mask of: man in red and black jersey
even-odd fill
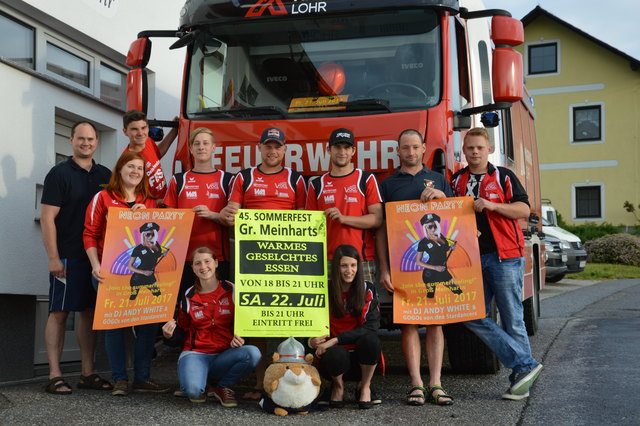
[[[147,118],[144,112],[136,110],[130,110],[125,113],[123,117],[123,132],[129,139],[129,143],[124,152],[130,151],[139,152],[143,157],[145,161],[145,170],[148,177],[152,196],[159,199],[163,198],[167,188],[166,182],[160,161],[164,156],[177,136],[177,128],[172,129],[163,139],[158,145],[149,136],[149,127]]]
[[[338,246],[348,244],[356,248],[362,257],[366,281],[375,282],[374,275],[375,245],[372,231],[382,223],[382,200],[376,179],[372,173],[356,168],[351,161],[356,151],[353,132],[343,127],[333,131],[329,139],[328,146],[331,162],[331,171],[310,181],[305,210],[322,210],[329,220],[327,224],[327,244],[328,260],[332,260],[333,253]]]
[[[306,189],[304,179],[298,172],[282,165],[286,153],[285,136],[283,131],[277,128],[269,128],[263,131],[259,145],[262,161],[258,166],[242,170],[236,176],[233,182],[228,204],[220,213],[224,222],[229,226],[233,226],[235,222],[235,215],[240,208],[251,209],[291,210],[304,208],[306,199]],[[266,366],[263,357],[256,369],[256,376],[257,382],[254,390],[244,394],[245,399],[260,400]],[[266,339],[255,339],[250,342],[259,347],[264,356],[266,350]]]
[[[190,152],[193,157],[194,167],[189,171],[177,174],[172,178],[165,196],[164,205],[171,208],[183,208],[192,209],[195,213],[188,249],[188,256],[183,273],[180,289],[179,300],[183,299],[185,291],[194,284],[195,278],[191,266],[191,254],[196,248],[204,246],[213,249],[219,261],[218,268],[219,278],[223,280],[229,278],[229,269],[230,254],[228,229],[220,218],[220,211],[226,206],[232,175],[214,167],[212,161],[216,146],[213,134],[209,129],[200,127],[192,131],[188,140]]]
[[[228,203],[221,213],[224,221],[231,227],[234,223],[234,216],[239,208],[254,209],[266,209],[287,210],[304,208],[306,199],[306,191],[304,179],[298,172],[282,165],[286,153],[285,136],[279,128],[268,128],[262,133],[259,148],[263,162],[257,166],[240,171],[234,180]]]

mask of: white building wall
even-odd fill
[[[71,120],[88,119],[95,123],[101,132],[99,162],[111,168],[128,142],[122,131],[121,112],[89,98],[4,63],[0,63],[0,121],[2,132],[0,147],[0,232],[3,247],[0,259],[0,294],[43,295],[48,294],[47,259],[42,243],[39,223],[35,219],[40,195],[36,193],[36,184],[43,184],[45,175],[55,163],[54,137],[55,117],[59,114]],[[145,30],[171,30],[178,28],[179,12],[184,0],[162,0],[162,6],[155,0],[122,1],[118,0],[26,0],[24,2],[69,25],[124,55],[139,32]],[[178,113],[183,66],[184,50],[169,51],[168,47],[175,39],[154,39],[152,57],[148,67],[155,72],[155,92],[149,97],[156,101],[150,106],[150,118],[170,120]],[[165,174],[170,175],[173,153],[172,149],[162,162]]]
[[[0,293],[43,295],[48,294],[47,266],[48,262],[42,243],[39,223],[35,221],[37,204],[36,185],[42,184],[47,173],[55,163],[54,134],[56,113],[75,121],[81,117],[95,122],[101,130],[100,149],[100,163],[110,166],[115,163],[117,156],[126,146],[127,141],[121,130],[121,116],[120,112],[0,62],[0,91],[2,98],[0,113],[2,120],[2,136],[0,146],[0,232],[2,236],[2,254],[0,258]]]

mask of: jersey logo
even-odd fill
[[[231,313],[232,312],[228,309],[220,309],[220,311],[219,311],[221,315],[230,315]]]
[[[207,189],[214,190],[215,190],[219,189],[219,185],[218,182],[213,182],[215,183],[206,184]]]
[[[275,184],[276,188],[281,189],[287,189],[288,184],[286,183],[288,182],[280,182]]]
[[[204,314],[202,310],[197,310],[199,311],[194,312],[194,317],[197,319],[202,319],[204,316]]]
[[[254,196],[266,196],[266,190],[264,189],[256,189],[258,188],[254,189]]]
[[[434,181],[426,179],[425,178],[424,183],[425,188],[433,188],[434,186]]]
[[[346,203],[358,203],[358,198],[356,197],[350,197],[346,195],[345,195],[344,199]]]
[[[331,203],[335,203],[334,195],[327,195],[325,196],[324,197],[324,202],[328,204]]]
[[[197,191],[186,191],[186,197],[189,199],[193,199],[197,198]]]
[[[494,191],[498,189],[496,183],[494,182],[489,182],[485,188],[485,190],[490,191]]]
[[[344,188],[345,193],[356,193],[357,191],[357,187],[356,185],[352,185]]]
[[[219,194],[215,193],[213,193],[207,192],[207,198],[214,199],[220,199]]]
[[[278,192],[276,193],[278,198],[289,198],[289,194],[286,192]]]

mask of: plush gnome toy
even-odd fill
[[[264,388],[266,396],[260,401],[260,405],[266,412],[284,416],[290,413],[307,414],[313,407],[320,390],[321,382],[318,371],[312,364],[314,355],[309,354],[305,355],[304,346],[291,336],[277,347],[277,352],[273,354],[273,362],[266,370],[264,380]]]

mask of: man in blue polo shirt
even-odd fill
[[[446,179],[442,174],[429,170],[422,162],[426,147],[422,135],[416,130],[408,129],[399,134],[397,152],[401,165],[395,172],[380,184],[381,193],[384,202],[420,200],[422,194],[424,202],[438,198],[452,197],[453,193]],[[427,399],[438,405],[452,405],[454,400],[441,387],[441,371],[444,349],[444,337],[441,325],[428,325],[425,345],[430,373],[428,389],[424,387],[420,372],[421,349],[417,325],[401,324],[402,347],[411,382],[406,399],[407,405],[423,405]],[[391,281],[388,250],[388,242],[385,223],[376,232],[376,242],[380,271],[380,284],[391,293],[395,290]]]
[[[64,344],[65,326],[69,312],[79,312],[76,333],[81,352],[82,374],[78,387],[94,389],[111,390],[113,386],[93,372],[95,337],[92,326],[96,295],[91,282],[91,267],[83,246],[84,213],[92,197],[109,181],[111,173],[107,168],[94,162],[93,157],[98,143],[97,132],[94,125],[86,121],[77,123],[73,126],[70,141],[73,154],[68,160],[53,167],[45,178],[42,199],[41,227],[45,249],[49,260],[48,267],[50,275],[49,304],[49,315],[45,329],[45,341],[50,369],[49,380],[46,391],[55,394],[70,394],[72,387],[64,381],[60,367],[60,359]]]

